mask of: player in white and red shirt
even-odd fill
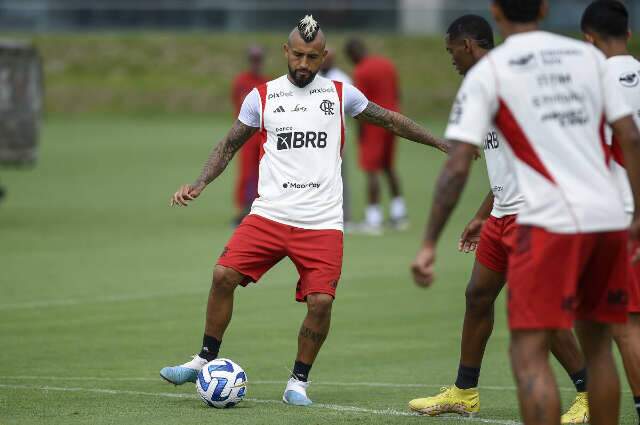
[[[516,177],[509,161],[508,146],[495,129],[491,129],[482,144],[491,189],[475,216],[465,228],[460,239],[459,250],[465,252],[476,251],[476,260],[465,292],[466,306],[461,341],[460,359],[457,376],[454,385],[444,387],[438,395],[411,400],[408,405],[412,410],[432,416],[449,413],[457,413],[463,415],[475,415],[480,409],[480,397],[478,384],[485,348],[493,330],[495,302],[505,284],[509,253],[515,241],[517,213],[524,204],[524,199],[517,186]],[[475,15],[464,15],[451,22],[445,40],[447,49],[458,72],[464,75],[494,47],[493,32],[489,23],[483,17]],[[575,386],[578,393],[573,404],[562,417],[562,423],[588,423],[587,381],[585,363],[574,335],[570,328],[554,334],[552,352],[566,371]]]
[[[259,131],[262,142],[259,170],[258,197],[254,202],[250,213],[238,227],[225,247],[215,267],[208,304],[202,350],[193,360],[182,365],[163,368],[159,374],[170,383],[179,384],[195,380],[198,370],[209,361],[217,357],[223,335],[231,318],[234,293],[237,286],[259,281],[261,276],[285,257],[291,258],[299,274],[295,300],[307,303],[307,313],[298,335],[298,352],[291,377],[284,392],[283,402],[295,405],[312,404],[306,393],[308,373],[329,331],[332,306],[342,267],[343,241],[342,185],[340,172],[345,130],[345,115],[382,126],[407,139],[447,151],[447,145],[404,116],[371,103],[353,86],[316,76],[326,54],[324,34],[312,16],[306,16],[291,33],[283,49],[288,61],[289,73],[256,88],[244,100],[238,119],[226,137],[214,149],[195,183],[182,186],[172,197],[171,205],[185,206],[202,192],[206,186],[220,175],[235,153],[250,136]]]
[[[587,361],[591,423],[597,425],[618,423],[620,389],[611,349],[610,323],[625,323],[627,316],[628,284],[628,220],[605,154],[607,150],[603,136],[605,123],[610,123],[623,150],[635,198],[640,194],[640,135],[632,117],[632,110],[621,97],[618,86],[608,78],[606,61],[602,53],[589,44],[538,30],[538,21],[545,15],[547,3],[542,0],[494,0],[491,10],[506,41],[485,56],[468,74],[459,91],[445,136],[452,142],[450,157],[439,179],[424,243],[412,266],[415,281],[426,286],[432,283],[437,240],[464,186],[475,150],[493,123],[510,146],[510,158],[525,202],[518,215],[516,241],[509,259],[507,280],[512,369],[516,378],[522,418],[525,424],[558,424],[560,417],[559,396],[548,358],[552,334],[561,329],[576,328]],[[640,221],[635,218],[631,232],[636,236]]]
[[[628,11],[622,2],[613,0],[599,0],[592,3],[585,11],[582,18],[581,26],[586,39],[600,49],[607,56],[608,75],[620,88],[621,94],[632,108],[635,122],[640,126],[640,62],[629,53],[627,45],[630,36]],[[619,348],[637,412],[640,419],[640,262],[635,262],[632,266],[632,276],[629,294],[629,321],[625,324],[617,324],[613,326],[613,336]],[[630,222],[634,212],[633,195],[625,168],[625,162],[619,142],[608,133],[608,141],[612,146],[611,167],[622,192],[625,212]]]

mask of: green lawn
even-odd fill
[[[378,237],[347,236],[344,271],[335,306],[331,333],[312,372],[310,394],[316,404],[310,408],[288,408],[279,401],[296,351],[296,336],[305,308],[293,301],[296,275],[288,260],[275,267],[258,285],[238,290],[234,317],[220,353],[244,366],[249,378],[248,399],[237,408],[221,411],[204,407],[193,386],[171,387],[157,376],[161,367],[182,362],[199,349],[212,266],[231,232],[233,169],[229,169],[193,206],[182,210],[167,208],[168,198],[178,185],[195,177],[211,145],[228,124],[224,119],[157,118],[153,119],[52,117],[45,122],[40,162],[34,170],[1,170],[0,182],[9,188],[9,196],[0,207],[0,424],[185,424],[189,423],[282,424],[464,422],[456,417],[439,420],[407,415],[407,400],[436,391],[455,378],[466,281],[473,258],[455,252],[456,236],[488,189],[483,163],[478,161],[461,205],[439,247],[438,283],[428,291],[415,288],[407,270],[418,246],[435,177],[443,157],[418,145],[401,143],[398,162],[411,214],[411,231]],[[504,300],[500,298],[496,326],[483,367],[481,422],[502,424],[519,419],[507,354],[508,335],[504,318]],[[355,166],[355,152],[350,145],[347,157],[357,213],[362,211],[364,183]],[[623,396],[623,424],[637,423],[628,391]],[[558,376],[565,408],[573,395],[568,378],[561,371]]]

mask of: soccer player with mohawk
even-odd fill
[[[446,144],[403,115],[383,108],[370,101],[353,86],[324,78],[317,74],[327,53],[324,34],[316,20],[308,14],[291,32],[283,47],[289,73],[257,87],[244,100],[238,119],[224,138],[214,147],[200,175],[193,183],[184,185],[171,197],[171,205],[186,206],[200,195],[206,186],[218,177],[241,146],[255,133],[259,133],[262,141],[259,169],[258,197],[254,202],[250,213],[237,228],[225,247],[214,269],[207,309],[202,349],[191,361],[178,366],[163,368],[159,373],[165,380],[177,385],[195,381],[200,367],[218,356],[223,335],[231,319],[235,288],[257,281],[283,258],[288,256],[295,265],[299,274],[296,290],[296,300],[307,304],[307,312],[298,335],[298,350],[292,373],[282,397],[286,404],[305,406],[312,403],[306,393],[310,369],[329,331],[332,307],[342,268],[343,234],[341,159],[345,130],[345,115],[383,127],[406,139],[444,151],[448,150]]]

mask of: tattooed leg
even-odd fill
[[[510,351],[512,368],[517,386],[521,417],[525,425],[556,425],[560,423],[560,400],[557,385],[549,361],[551,330],[512,330],[511,335],[511,346]]]
[[[330,322],[333,299],[330,295],[324,294],[316,293],[307,295],[307,303],[308,311],[299,332],[298,341],[298,352],[296,360],[309,365],[313,363],[322,345],[328,334],[330,326]]]

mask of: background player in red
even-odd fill
[[[235,189],[234,198],[238,213],[234,221],[236,225],[247,215],[251,207],[253,200],[257,197],[258,175],[260,148],[260,138],[258,133],[249,139],[241,148],[238,160],[238,171]],[[248,48],[247,53],[249,68],[236,76],[233,82],[231,95],[236,117],[239,113],[243,100],[252,89],[267,82],[268,78],[263,75],[264,51],[262,47],[255,45]]]
[[[630,37],[628,10],[621,2],[613,0],[599,0],[592,3],[585,11],[582,18],[581,26],[586,39],[597,47],[606,55],[611,77],[620,85],[622,94],[634,110],[636,123],[640,124],[640,62],[629,53],[627,44]],[[620,351],[627,377],[634,399],[635,406],[640,419],[640,262],[636,262],[633,267],[629,301],[629,321],[625,324],[616,324],[612,327],[614,339]],[[611,166],[615,176],[619,179],[625,205],[625,212],[631,217],[634,211],[633,199],[619,146],[614,139],[612,148],[613,152]]]
[[[353,84],[352,79],[341,69],[337,67],[335,63],[336,59],[336,50],[330,47],[327,47],[327,53],[319,74],[328,79],[341,82],[345,84]],[[342,154],[343,158],[341,169],[343,184],[343,211],[345,231],[353,230],[350,189],[347,177],[348,175],[348,166],[345,157],[345,150]]]
[[[380,202],[380,189],[379,174],[383,173],[389,185],[392,199],[390,205],[390,222],[394,228],[403,229],[408,225],[406,207],[401,191],[399,179],[394,169],[395,135],[386,129],[361,122],[359,137],[359,164],[367,175],[367,200],[368,204],[365,214],[365,225],[362,229],[374,234],[381,234],[384,215]],[[363,41],[355,37],[346,43],[345,52],[355,65],[353,73],[354,85],[370,100],[390,110],[399,111],[399,88],[398,75],[395,67],[390,60],[378,55],[370,55]]]

